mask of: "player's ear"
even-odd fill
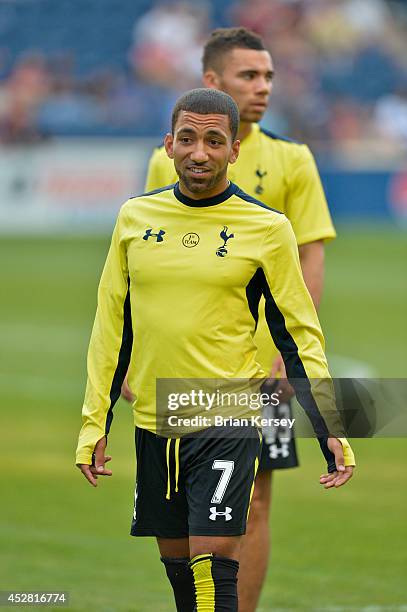
[[[164,139],[164,145],[167,155],[170,159],[174,159],[173,148],[174,137],[171,133],[167,133]]]
[[[208,88],[219,89],[220,87],[220,82],[219,75],[213,70],[208,70],[203,74],[203,78],[202,78],[204,86]]]
[[[229,156],[229,163],[233,164],[234,163],[235,163],[239,155],[240,147],[240,141],[236,139],[232,145],[231,152]]]

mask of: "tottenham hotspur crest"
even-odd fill
[[[224,226],[223,230],[220,232],[220,236],[224,242],[225,243],[216,250],[216,255],[219,257],[224,257],[226,256],[228,252],[226,246],[227,242],[232,238],[234,238],[234,233],[227,235],[228,227]]]
[[[258,179],[258,183],[256,187],[255,188],[255,193],[259,195],[261,195],[264,191],[263,182],[263,178],[267,175],[267,171],[262,171],[259,167],[256,171],[256,176]]]

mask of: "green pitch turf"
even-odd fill
[[[132,418],[128,404],[118,403],[109,442],[114,476],[93,490],[73,465],[85,379],[86,351],[95,309],[96,288],[108,244],[107,238],[76,238],[4,238],[0,239],[1,273],[0,328],[1,346],[0,384],[1,414],[0,590],[70,591],[69,610],[107,612],[119,611],[164,612],[174,609],[154,540],[128,537],[132,505],[134,470]],[[260,610],[389,611],[407,610],[407,594],[405,584],[406,552],[406,440],[354,440],[359,465],[354,481],[341,491],[320,491],[318,477],[324,467],[314,440],[300,441],[301,469],[275,474],[273,512],[273,553]],[[328,246],[326,290],[321,314],[329,353],[366,363],[381,377],[404,377],[407,370],[405,310],[407,289],[404,270],[407,252],[405,233],[383,228],[367,231],[342,229],[341,238]]]

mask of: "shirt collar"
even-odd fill
[[[177,182],[174,187],[174,194],[177,199],[184,204],[188,206],[195,207],[204,207],[213,206],[219,204],[223,202],[229,198],[238,190],[238,186],[231,181],[226,190],[221,193],[209,198],[198,199],[194,199],[190,198],[182,193],[179,188],[179,182]]]

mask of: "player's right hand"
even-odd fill
[[[105,468],[105,463],[109,462],[112,457],[104,455],[107,444],[106,438],[105,436],[96,443],[93,455],[94,457],[94,462],[92,465],[84,464],[77,464],[77,466],[88,481],[92,486],[96,487],[98,476],[112,476],[112,471]]]

